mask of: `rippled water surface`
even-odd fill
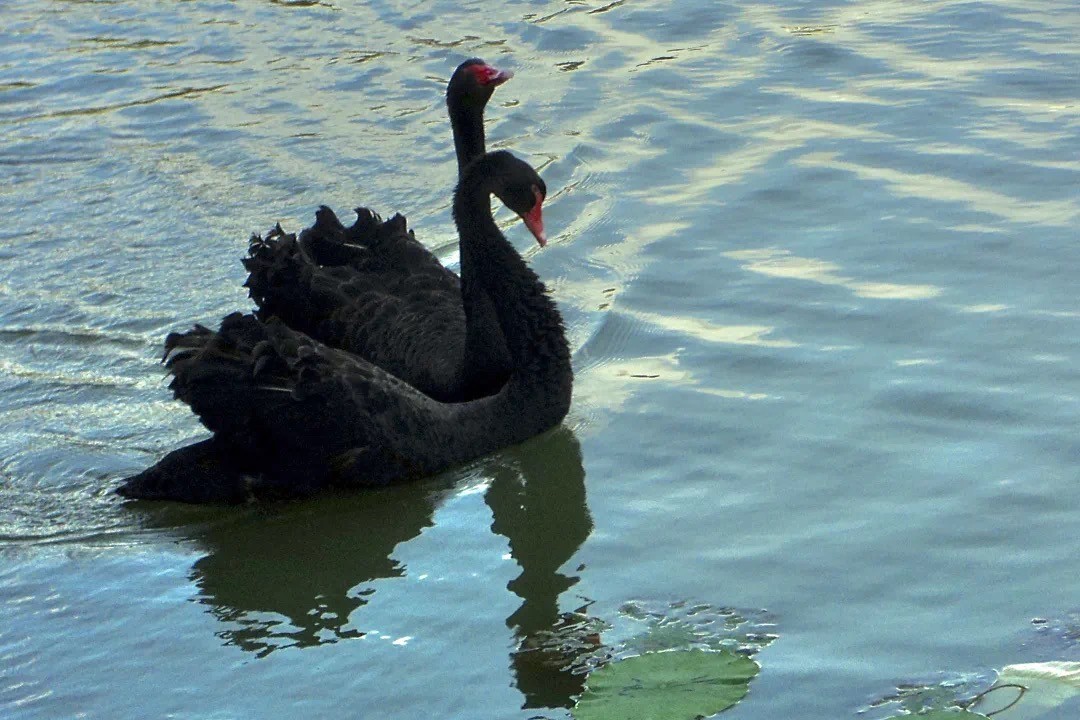
[[[757,656],[763,671],[732,718],[849,718],[900,684],[988,672],[1007,663],[1080,658],[1080,647],[1057,622],[1080,607],[1080,11],[1072,0],[711,3],[707,0],[503,2],[0,2],[0,714],[7,718],[564,718],[581,678],[532,664],[517,650],[575,608],[610,621],[626,601],[691,602],[769,613],[777,639]],[[538,165],[552,191],[546,218],[552,243],[536,251],[517,225],[508,230],[556,296],[569,326],[577,375],[574,405],[563,429],[422,484],[288,505],[232,509],[120,504],[109,494],[122,478],[204,432],[184,406],[171,400],[157,362],[164,333],[248,307],[239,260],[251,231],[307,225],[317,204],[405,212],[421,238],[452,263],[455,239],[448,204],[456,170],[441,95],[450,70],[471,54],[517,72],[489,107],[489,139]]]

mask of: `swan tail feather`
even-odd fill
[[[193,503],[217,503],[236,504],[249,499],[253,476],[244,471],[244,460],[226,450],[214,437],[180,448],[169,453],[157,463],[144,471],[126,479],[114,492],[127,499],[170,500]]]
[[[240,502],[253,495],[261,499],[305,496],[333,481],[336,458],[358,443],[352,424],[345,421],[356,399],[343,389],[343,375],[372,372],[345,355],[322,346],[274,319],[263,323],[254,316],[235,313],[226,317],[217,332],[198,325],[186,333],[173,333],[167,340],[165,363],[173,378],[170,386],[176,398],[187,404],[214,436],[211,440],[174,451],[153,467],[126,480],[116,492],[127,498],[168,499],[190,502]]]

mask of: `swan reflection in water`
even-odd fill
[[[434,524],[433,515],[441,500],[454,489],[416,482],[376,491],[320,498],[268,511],[259,507],[231,521],[204,528],[195,540],[209,552],[192,567],[192,579],[200,590],[197,600],[226,625],[217,633],[225,642],[262,657],[284,647],[305,648],[364,636],[356,617],[383,579],[404,577],[408,571],[392,557],[395,548]],[[485,460],[479,470],[491,480],[484,499],[493,513],[492,530],[508,539],[511,552],[522,572],[507,586],[522,602],[506,621],[519,648],[527,647],[530,636],[552,629],[560,620],[558,598],[579,580],[562,569],[589,535],[593,525],[586,505],[584,474],[578,441],[570,430],[561,427]],[[529,652],[513,652],[510,663],[527,708],[569,706],[572,696],[582,692],[581,678],[558,668],[531,661]]]

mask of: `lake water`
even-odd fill
[[[1080,659],[1080,11],[1073,0],[712,3],[708,0],[503,2],[81,2],[0,0],[0,714],[5,718],[565,718],[581,677],[525,661],[517,650],[576,608],[618,629],[626,602],[730,608],[773,634],[748,697],[725,718],[851,718],[903,684],[963,681],[1015,662]],[[121,503],[110,494],[120,480],[205,432],[168,390],[157,360],[165,333],[249,307],[240,260],[251,232],[308,225],[318,204],[405,213],[421,238],[452,263],[456,238],[448,208],[456,170],[441,95],[450,70],[472,54],[517,72],[489,106],[488,139],[539,166],[551,191],[546,217],[551,243],[540,251],[503,211],[511,236],[552,289],[569,325],[576,371],[575,401],[563,429],[421,484],[284,505],[216,509]]]

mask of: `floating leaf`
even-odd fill
[[[1025,684],[1032,681],[1041,681],[1052,683],[1066,697],[1080,693],[1080,662],[1050,661],[1052,662],[1017,664],[1006,666],[999,675],[999,682]]]
[[[1026,689],[1018,703],[1000,714],[1001,720],[1020,720],[1037,717],[1058,706],[1080,693],[1080,662],[1050,662],[1007,665],[998,676],[997,686],[1013,684],[1022,686]]]
[[[610,664],[589,675],[586,691],[572,711],[576,720],[690,720],[719,713],[738,703],[748,692],[749,682],[760,671],[757,663],[747,657],[728,651],[713,652],[701,650],[649,653]]]
[[[934,711],[966,709],[970,707],[965,701],[988,687],[997,676],[996,672],[975,674],[971,673],[937,672],[934,678],[921,681],[915,680],[897,685],[895,692],[874,701],[859,712],[862,713],[872,709],[894,706],[898,706],[895,717],[916,716]]]

